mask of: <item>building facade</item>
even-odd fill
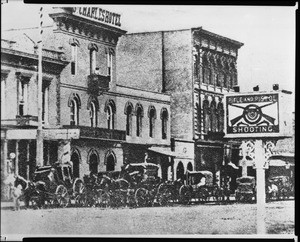
[[[163,148],[170,147],[170,98],[168,94],[134,88],[118,84],[116,80],[116,47],[120,36],[124,35],[125,31],[120,28],[120,15],[98,8],[57,8],[49,15],[53,20],[53,26],[43,27],[43,105],[44,165],[50,165],[57,161],[61,162],[72,161],[74,177],[80,177],[91,172],[121,170],[121,166],[129,162],[144,162],[145,152],[150,152],[157,163],[162,155],[148,148]],[[1,116],[1,163],[3,167],[3,172],[7,170],[6,163],[10,153],[17,154],[14,161],[16,173],[30,179],[38,161],[36,161],[37,99],[37,54],[38,28],[5,31],[2,40],[6,45],[1,51],[1,88],[5,98],[1,97],[1,106],[5,107],[5,114]],[[105,18],[101,19],[96,13],[104,13]]]
[[[235,91],[233,87],[238,84],[237,66],[238,50],[243,44],[239,42],[207,31],[201,28],[193,28],[180,30],[126,34],[121,37],[117,49],[117,81],[121,84],[130,81],[130,85],[171,95],[171,125],[172,147],[175,151],[185,155],[185,159],[176,159],[175,168],[176,177],[182,177],[187,169],[200,170],[211,170],[214,174],[216,180],[222,165],[231,160],[237,165],[239,153],[238,145],[224,140],[224,109],[223,94]],[[188,164],[193,160],[192,167]],[[139,79],[134,78],[139,75]]]

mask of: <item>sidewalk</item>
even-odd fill
[[[1,201],[1,210],[9,210],[14,208],[14,205],[12,201]],[[22,209],[24,206],[24,202],[22,201],[20,201],[20,208]]]

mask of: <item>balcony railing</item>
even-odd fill
[[[88,76],[88,93],[94,95],[99,95],[105,91],[108,91],[109,89],[110,76],[106,76],[94,74]]]
[[[16,119],[18,127],[19,126],[30,126],[34,125],[33,126],[37,125],[38,119],[38,117],[37,116],[27,115],[19,116],[21,115],[16,115]]]
[[[113,140],[125,141],[126,139],[126,132],[122,130],[113,130],[102,128],[95,127],[79,126],[65,125],[62,127],[67,128],[76,128],[80,129],[80,138],[87,138]]]

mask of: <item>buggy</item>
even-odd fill
[[[54,165],[48,166],[37,167],[34,173],[33,177],[33,181],[35,185],[36,195],[31,197],[31,202],[39,207],[45,204],[45,202],[50,205],[54,205],[62,207],[65,207],[71,204],[71,199],[75,199],[75,203],[82,201],[81,197],[85,197],[85,189],[83,181],[79,178],[73,178],[72,166],[71,162],[63,163],[56,162]]]
[[[239,202],[249,202],[253,200],[253,197],[255,200],[256,194],[256,186],[255,177],[251,176],[243,176],[236,179],[237,184],[237,188],[235,192],[236,201]]]
[[[184,204],[189,204],[191,201],[191,199],[196,199],[203,202],[207,201],[211,197],[215,198],[218,202],[222,197],[221,190],[219,186],[215,184],[213,184],[213,176],[212,172],[208,171],[187,171],[186,176],[186,184],[181,186],[179,190],[179,201]]]
[[[278,189],[277,198],[278,199],[282,198],[283,199],[291,197],[289,196],[294,196],[294,187],[291,181],[291,178],[287,176],[276,176],[269,179],[268,180],[269,183],[272,184],[276,185]]]

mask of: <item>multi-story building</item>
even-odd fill
[[[127,32],[120,28],[120,15],[98,8],[59,8],[49,15],[53,20],[53,26],[43,27],[43,108],[44,164],[48,165],[58,161],[63,162],[72,160],[74,177],[80,177],[90,172],[120,170],[122,165],[129,162],[143,162],[146,151],[152,154],[156,163],[159,159],[163,160],[167,157],[154,149],[170,147],[170,95],[127,85],[125,81],[118,85],[116,81],[116,47],[119,37]],[[35,161],[36,153],[37,113],[37,83],[38,67],[37,43],[39,39],[39,28],[11,30],[3,32],[2,39],[1,60],[1,107],[3,107],[1,115],[1,163],[4,173],[7,169],[6,162],[10,153],[15,153],[15,171],[25,177],[30,178],[33,170],[39,161]],[[161,168],[164,177],[169,163]]]
[[[128,83],[128,85],[171,95],[171,127],[172,145],[176,152],[185,153],[186,158],[175,158],[175,177],[182,177],[186,170],[194,169],[199,170],[211,170],[215,175],[219,174],[222,165],[228,159],[237,164],[239,153],[238,145],[224,140],[224,111],[223,94],[234,91],[233,87],[238,84],[237,67],[238,50],[243,44],[239,42],[207,31],[201,28],[197,28],[167,31],[135,33],[123,35],[120,39],[117,48],[117,83],[123,84]],[[189,163],[194,160],[193,165]]]

